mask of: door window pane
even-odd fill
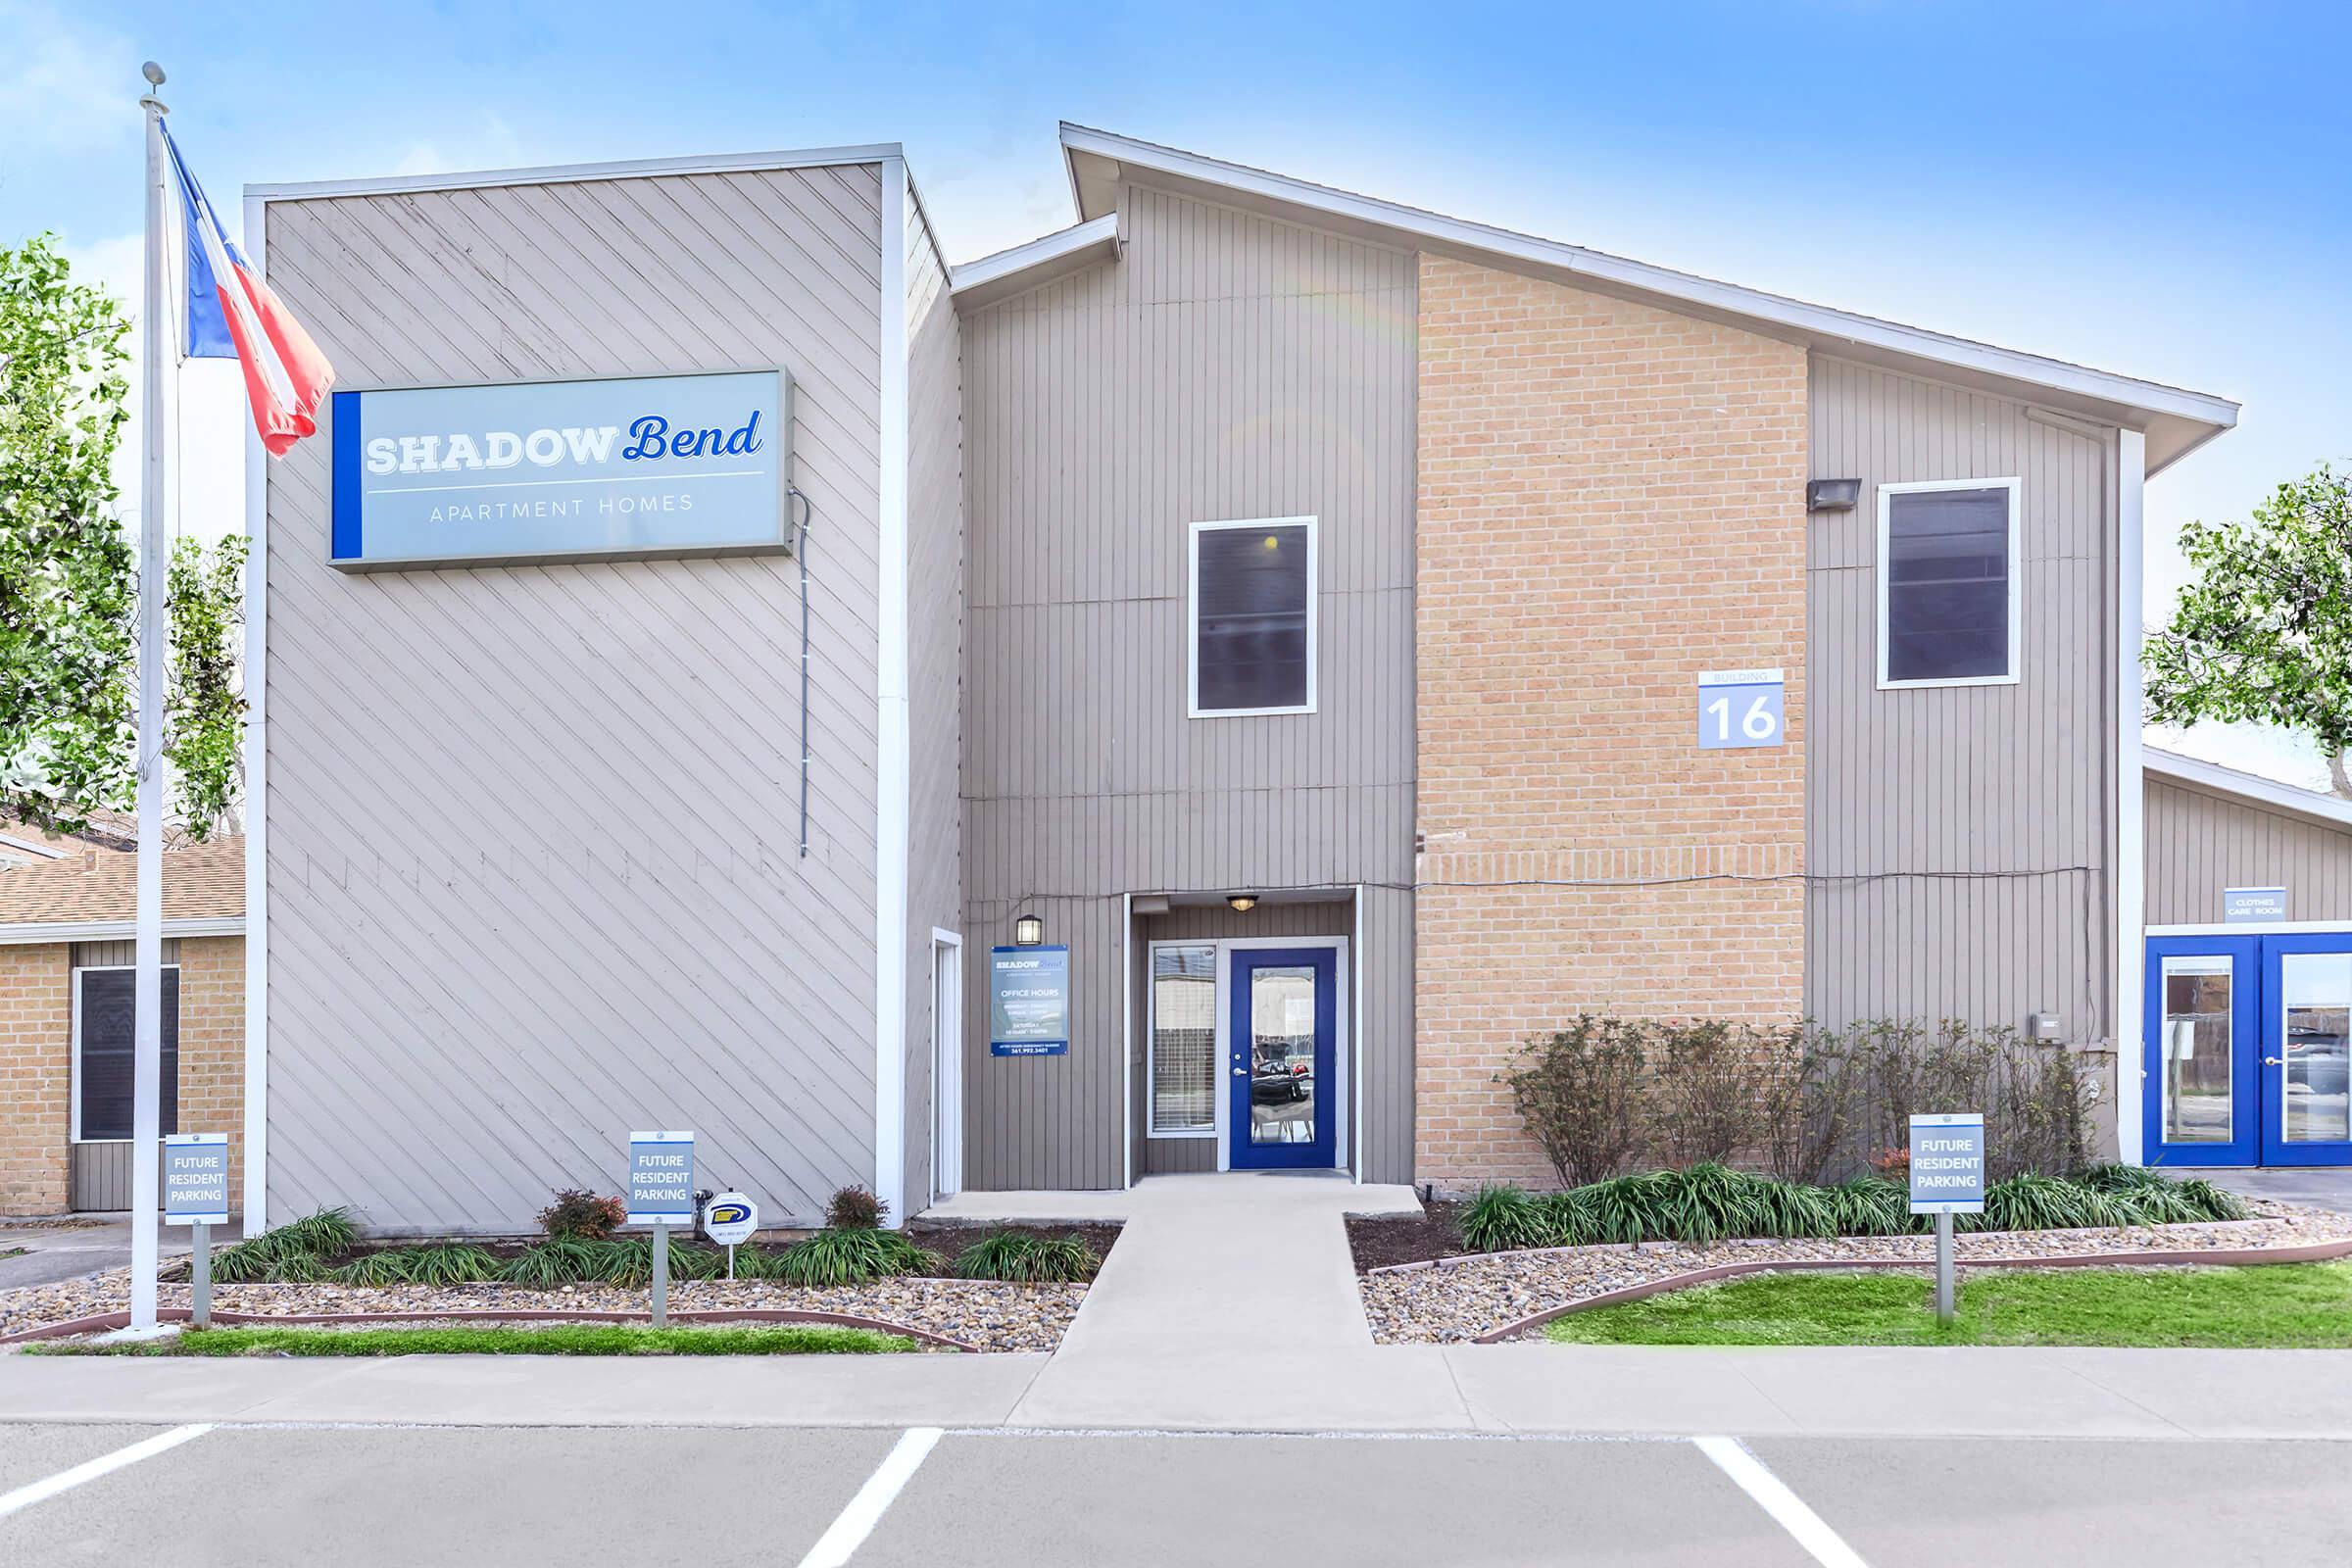
[[[2011,675],[2009,572],[2012,490],[2001,487],[1888,492],[1886,548],[1883,574],[1886,678],[1889,682],[1957,680]]]
[[[2348,1014],[2352,1014],[2352,954],[2287,954],[2280,956],[2283,1079],[2282,1139],[2288,1143],[2352,1141],[2352,1094],[2348,1094],[2347,1067]]]
[[[2168,956],[2163,961],[2161,1125],[2166,1143],[2230,1143],[2233,1135],[2231,960],[2226,956]]]
[[[79,969],[79,1004],[76,1035],[77,1063],[78,1136],[83,1141],[128,1140],[132,1135],[134,1068],[134,970],[124,968]],[[166,967],[161,974],[161,1065],[159,1083],[160,1134],[176,1132],[177,968]]]
[[[1215,1123],[1216,1058],[1215,1026],[1215,948],[1211,945],[1155,947],[1152,953],[1152,1131],[1164,1133],[1213,1130]]]
[[[1196,529],[1194,536],[1196,563],[1194,707],[1200,713],[1305,708],[1311,704],[1311,629],[1310,531],[1304,523],[1288,523]]]
[[[1263,966],[1251,971],[1250,1016],[1252,1020],[1250,1143],[1254,1144],[1313,1143],[1315,1132],[1315,970],[1309,966]]]

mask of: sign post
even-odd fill
[[[1982,1113],[1916,1114],[1909,1118],[1909,1193],[1911,1213],[1936,1216],[1936,1296],[1937,1322],[1948,1325],[1954,1318],[1953,1213],[1981,1213],[1984,1207],[1985,1166],[1984,1127]]]
[[[200,1330],[211,1327],[211,1281],[210,1227],[228,1222],[229,1155],[226,1134],[173,1134],[163,1137],[164,1222],[191,1227],[192,1324]]]
[[[756,1203],[744,1194],[732,1191],[713,1195],[704,1208],[703,1229],[706,1236],[715,1245],[723,1246],[727,1250],[728,1262],[727,1280],[731,1283],[735,1278],[735,1250],[738,1245],[750,1240],[758,1228],[758,1211]]]
[[[1065,1054],[1069,1049],[1070,1021],[1069,949],[1064,945],[992,947],[990,965],[991,1053],[995,1057]]]
[[[652,1226],[651,1321],[655,1328],[665,1327],[668,1279],[668,1245],[670,1228],[679,1224],[691,1229],[695,1219],[694,1134],[690,1131],[632,1131],[629,1138],[630,1162],[626,1224]]]

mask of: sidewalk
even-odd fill
[[[0,1290],[50,1284],[127,1265],[131,1255],[131,1224],[127,1215],[109,1214],[101,1216],[72,1216],[59,1221],[22,1220],[0,1225],[0,1254],[22,1247],[24,1255],[0,1258]],[[190,1230],[185,1225],[160,1227],[159,1256],[168,1260],[191,1251]],[[215,1248],[232,1244],[241,1234],[237,1221],[212,1228]]]

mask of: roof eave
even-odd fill
[[[2352,803],[2155,747],[2145,747],[2142,755],[2143,768],[2148,773],[2206,792],[2224,795],[2272,810],[2287,813],[2331,827],[2352,830]]]
[[[1114,212],[950,270],[951,290],[958,309],[975,309],[1106,261],[1117,261],[1123,249],[1119,216]]]

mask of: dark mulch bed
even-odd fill
[[[1469,1250],[1460,1238],[1456,1220],[1464,1204],[1435,1201],[1425,1203],[1422,1216],[1350,1216],[1346,1220],[1355,1267],[1360,1274],[1372,1268],[1460,1254]]]

